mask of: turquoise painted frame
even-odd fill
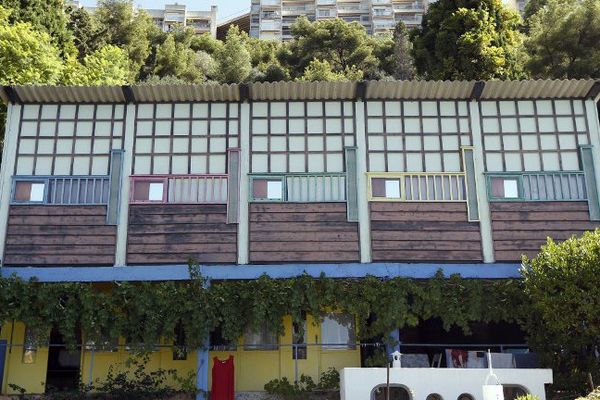
[[[342,177],[346,179],[346,184],[344,187],[346,200],[342,202],[348,202],[347,173],[343,172],[339,172],[337,173],[277,173],[255,174],[248,174],[249,179],[248,182],[249,186],[248,191],[248,200],[251,202],[278,203],[305,203],[310,201],[303,202],[293,201],[289,201],[287,198],[287,177]],[[253,182],[257,179],[262,179],[275,181],[280,180],[282,183],[282,200],[274,199],[265,199],[255,198],[253,194]],[[321,200],[322,203],[333,202],[338,203],[342,201]]]
[[[494,173],[490,174],[486,174],[486,188],[489,201],[499,201],[508,202],[515,201],[519,202],[526,201],[524,197],[523,184],[523,174],[517,173]],[[495,178],[514,178],[517,180],[518,192],[518,197],[514,198],[494,197],[492,194],[492,186],[491,181]]]
[[[587,201],[587,199],[526,199],[524,194],[523,179],[526,175],[563,175],[573,174],[585,176],[585,172],[580,170],[572,170],[568,171],[540,171],[532,172],[534,171],[522,172],[492,172],[484,173],[486,180],[486,189],[489,201],[494,202],[554,202],[558,201],[563,202],[572,202]],[[494,178],[516,178],[518,182],[519,198],[500,198],[492,196],[491,180]]]

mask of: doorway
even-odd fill
[[[65,391],[77,389],[80,379],[81,348],[79,345],[76,350],[70,350],[68,349],[62,336],[57,330],[53,329],[50,336],[50,344],[48,358],[48,364],[46,380],[46,392],[53,391]]]

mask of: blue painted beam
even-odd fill
[[[342,264],[292,264],[270,265],[201,265],[200,270],[202,276],[212,280],[240,280],[255,279],[263,275],[281,279],[295,277],[305,273],[318,278],[322,273],[331,278],[360,278],[368,275],[385,278],[402,277],[418,279],[432,278],[440,269],[445,275],[460,274],[463,278],[495,279],[519,278],[521,265],[516,263],[470,264],[401,263],[346,263]],[[78,267],[5,267],[0,270],[1,276],[6,277],[15,274],[23,279],[36,278],[43,282],[85,282],[186,280],[190,278],[188,265],[178,264],[176,265],[147,265],[119,267],[94,266]]]

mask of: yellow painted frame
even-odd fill
[[[427,202],[431,203],[438,202],[448,202],[452,203],[463,202],[467,202],[468,196],[463,200],[454,199],[448,200],[406,200],[406,187],[405,176],[426,177],[446,176],[463,177],[465,188],[468,194],[468,189],[466,181],[466,172],[399,172],[378,172],[374,173],[368,172],[367,175],[368,202]],[[379,178],[400,180],[400,186],[401,198],[390,198],[374,197],[372,194],[372,178]],[[427,188],[427,192],[429,195],[429,188]]]

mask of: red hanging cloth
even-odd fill
[[[213,358],[212,379],[212,387],[210,399],[213,400],[234,400],[234,358],[231,354],[227,360],[220,360],[216,357]]]

